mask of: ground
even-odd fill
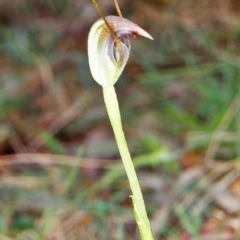
[[[0,124],[0,240],[42,239],[47,240],[96,240],[117,240],[140,239],[134,219],[129,187],[104,105],[101,87],[93,80],[88,67],[87,48],[87,37],[90,27],[100,17],[91,0],[52,0],[34,1],[2,0],[0,6]],[[191,1],[187,0],[144,0],[136,1],[118,0],[124,17],[136,23],[152,35],[155,41],[131,37],[132,50],[128,64],[116,85],[126,137],[137,170],[155,240],[186,240],[190,239],[209,240],[215,239],[228,240],[240,239],[240,160],[240,27],[240,4],[238,0]],[[105,15],[117,15],[112,0],[98,0],[99,5]]]

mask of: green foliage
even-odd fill
[[[0,154],[0,239],[6,240],[37,239],[48,240],[52,238],[74,240],[79,238],[93,240],[99,239],[128,240],[137,239],[128,191],[129,187],[124,176],[124,171],[118,161],[119,157],[113,145],[111,130],[108,126],[107,114],[103,107],[102,92],[91,79],[87,63],[86,40],[89,28],[98,17],[96,11],[89,1],[64,0],[52,1],[3,0],[1,4],[0,19]],[[231,1],[234,9],[226,8],[226,1],[182,1],[120,1],[123,16],[141,25],[153,35],[155,41],[133,39],[131,59],[117,85],[123,124],[140,180],[156,239],[180,239],[208,237],[202,235],[208,224],[221,219],[221,224],[214,229],[216,238],[229,229],[229,224],[235,221],[240,212],[228,213],[228,204],[223,206],[218,201],[239,176],[240,142],[240,125],[239,98],[240,77],[239,40],[240,35],[238,1]],[[105,15],[115,14],[111,11],[112,1],[105,1],[103,8]],[[91,150],[101,149],[99,156],[87,155]],[[237,234],[228,238],[236,239]]]

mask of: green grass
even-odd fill
[[[86,41],[89,28],[98,17],[91,1],[43,1],[33,4],[28,1],[14,2],[5,0],[1,5],[0,28],[0,178],[0,240],[16,240],[85,239],[118,240],[139,239],[132,212],[129,188],[119,157],[102,99],[102,92],[91,77],[88,67]],[[239,218],[239,207],[232,211],[233,204],[223,204],[224,197],[230,197],[233,202],[240,197],[233,186],[239,186],[240,132],[239,118],[240,96],[240,75],[239,42],[240,38],[239,17],[236,9],[227,8],[222,0],[217,6],[202,2],[192,4],[185,0],[170,3],[154,1],[119,2],[124,16],[137,23],[154,36],[154,42],[132,39],[132,53],[128,64],[116,87],[122,113],[124,129],[139,177],[151,222],[156,239],[200,239],[210,232],[214,239],[230,233],[229,239],[239,239],[238,229],[230,225]],[[102,8],[106,15],[115,14],[112,9]]]

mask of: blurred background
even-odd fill
[[[39,1],[21,0],[0,0],[0,175],[0,240],[125,240],[140,239],[133,214],[129,187],[105,108],[102,95],[102,89],[92,78],[89,70],[87,54],[87,37],[90,27],[99,17],[91,0],[43,0]],[[128,64],[116,85],[122,116],[123,125],[141,184],[155,239],[178,240],[196,239],[201,240],[240,240],[240,56],[240,2],[236,0],[140,0],[136,1],[118,0],[124,17],[136,23],[151,34],[155,41],[131,36],[132,50]],[[112,0],[98,0],[99,5],[106,16],[117,14]]]

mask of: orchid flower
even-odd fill
[[[134,36],[139,35],[143,36],[147,38],[153,39],[149,34],[137,25],[126,19],[120,17],[114,16],[107,16],[106,20],[113,31],[116,35],[119,40],[117,43],[108,27],[105,23],[103,19],[98,20],[92,27],[89,34],[88,41],[88,51],[90,68],[92,75],[96,82],[103,86],[111,86],[115,84],[122,72],[128,60],[131,46],[130,41],[128,35],[132,35]],[[118,44],[119,41],[120,47]]]
[[[120,111],[114,85],[123,71],[129,57],[130,49],[130,44],[129,35],[137,36],[137,34],[152,39],[151,36],[137,25],[122,17],[108,16],[106,18],[106,22],[102,19],[98,20],[91,28],[88,38],[88,53],[90,69],[93,77],[97,83],[103,87],[104,100],[119,150],[124,166],[129,182],[132,193],[132,198],[134,210],[135,218],[141,234],[142,240],[153,240],[152,234],[142,194],[134,166],[128,148],[122,127]]]

